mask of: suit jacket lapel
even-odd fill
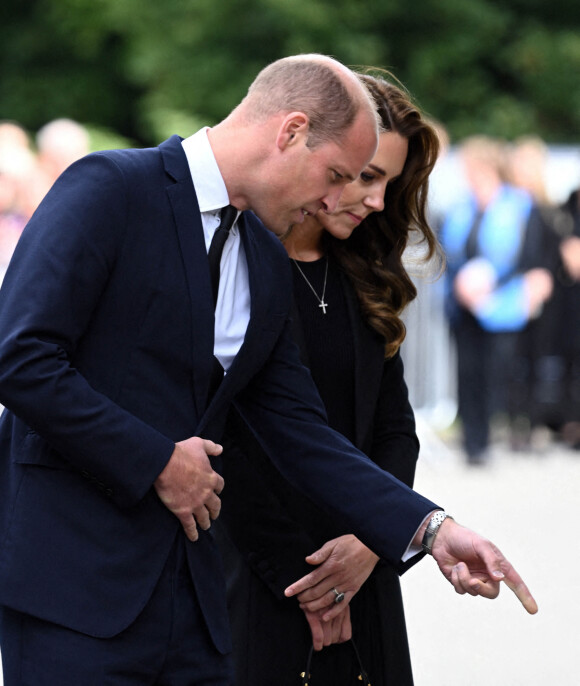
[[[172,208],[183,260],[183,264],[189,290],[192,324],[193,384],[196,408],[200,417],[203,413],[207,402],[214,342],[214,311],[212,302],[209,269],[203,231],[198,203],[187,161],[178,136],[173,136],[159,146],[167,173],[171,178],[166,190]]]

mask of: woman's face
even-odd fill
[[[363,171],[358,179],[345,186],[336,211],[330,214],[320,211],[315,216],[327,232],[341,240],[347,239],[353,231],[369,214],[383,210],[387,184],[396,179],[402,172],[408,154],[408,140],[398,133],[390,131],[380,135],[377,152],[371,161]]]

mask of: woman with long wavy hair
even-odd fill
[[[374,97],[382,126],[377,153],[357,180],[346,186],[336,211],[330,214],[321,211],[290,230],[284,239],[294,274],[294,329],[304,363],[309,367],[326,408],[330,425],[348,438],[380,466],[412,488],[419,447],[399,350],[406,333],[400,314],[417,294],[402,257],[410,244],[423,244],[422,256],[426,261],[440,254],[437,241],[429,226],[426,211],[428,180],[438,154],[438,136],[402,87],[381,75],[359,75]],[[399,578],[401,571],[385,563],[345,529],[282,479],[238,419],[231,417],[237,439],[224,466],[226,482],[219,533],[226,565],[238,686],[298,684],[312,641],[321,651],[314,654],[311,667],[312,684],[334,686],[356,683],[358,664],[348,639],[351,633],[372,685],[394,684],[407,686],[413,683]],[[285,587],[314,570],[309,587],[295,598],[284,597]]]

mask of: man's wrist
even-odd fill
[[[422,536],[421,544],[422,550],[428,554],[432,555],[432,550],[435,539],[443,522],[448,518],[453,519],[449,514],[442,510],[438,510],[431,515],[427,523]]]
[[[159,487],[164,487],[167,482],[171,480],[173,468],[175,464],[174,459],[175,455],[179,452],[180,448],[179,444],[175,444],[174,449],[165,465],[161,471],[158,475],[154,482],[154,486]]]

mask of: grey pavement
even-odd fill
[[[491,463],[482,468],[466,466],[455,439],[442,441],[419,419],[419,433],[422,440],[422,455],[417,470],[416,489],[446,508],[457,520],[493,541],[522,576],[538,602],[539,613],[529,616],[506,586],[494,601],[458,595],[441,574],[432,558],[424,560],[403,576],[402,582],[416,686],[576,686],[580,684],[577,651],[580,644],[578,613],[580,606],[580,547],[578,539],[577,505],[580,482],[580,453],[544,440],[539,448],[525,453],[511,453],[501,441],[494,445]]]

